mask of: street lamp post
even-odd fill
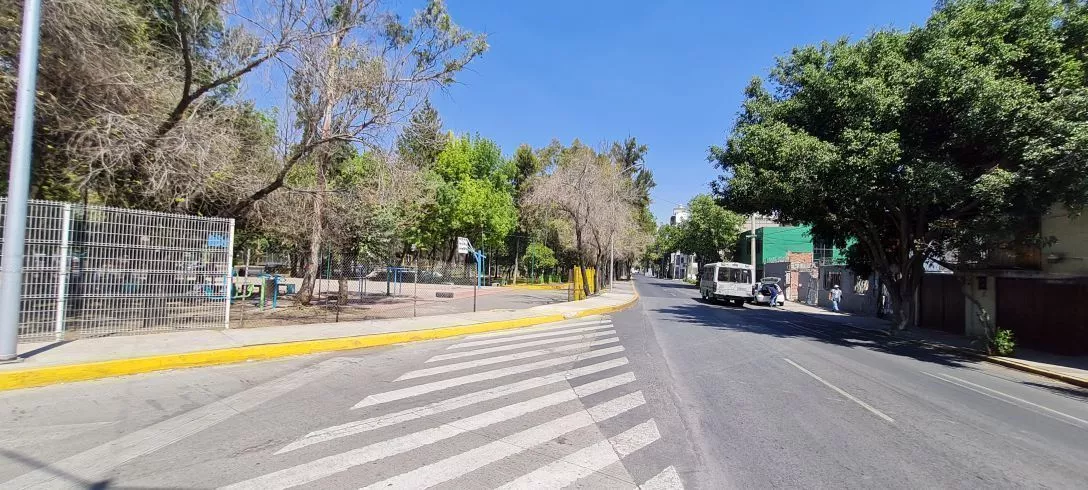
[[[17,348],[27,215],[35,97],[38,60],[41,5],[39,0],[24,0],[23,14],[15,115],[8,186],[8,200],[6,206],[2,254],[0,261],[0,362],[17,361]]]

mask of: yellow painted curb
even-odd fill
[[[507,285],[502,287],[513,289],[538,290],[564,290],[570,287],[570,283],[560,283],[558,284],[529,284]]]
[[[442,338],[522,327],[566,320],[563,315],[556,314],[432,329],[338,338],[258,345],[214,350],[54,366],[0,372],[0,391],[150,372],[171,369],[234,363],[324,352],[355,349]]]
[[[1088,379],[1078,377],[1059,372],[1037,367],[1029,364],[1019,362],[1007,358],[983,355],[987,361],[1015,369],[1050,378],[1081,387],[1088,388]]]

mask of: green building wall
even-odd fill
[[[804,253],[812,253],[814,249],[809,226],[783,226],[781,227],[765,227],[756,229],[756,263],[757,275],[761,276],[763,265],[767,263],[782,262],[786,261],[789,252]],[[743,263],[751,263],[750,250],[749,231],[745,231],[739,238],[734,260]],[[835,248],[832,253],[834,263],[842,263],[844,259],[843,250]]]

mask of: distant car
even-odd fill
[[[781,278],[775,277],[763,277],[758,285],[753,285],[752,298],[751,303],[758,305],[770,305],[771,297],[770,284],[778,284],[781,289]],[[778,297],[776,303],[783,306],[785,302],[785,292],[783,288],[781,293]]]

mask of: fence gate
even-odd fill
[[[963,335],[965,331],[965,297],[961,291],[962,287],[959,279],[951,274],[928,273],[923,276],[920,289],[919,326],[932,329]]]
[[[44,201],[30,201],[28,208],[26,242],[19,336],[22,341],[138,333],[183,329],[224,327],[229,317],[231,262],[234,226],[233,220]],[[7,200],[0,197],[0,224],[6,215]]]

